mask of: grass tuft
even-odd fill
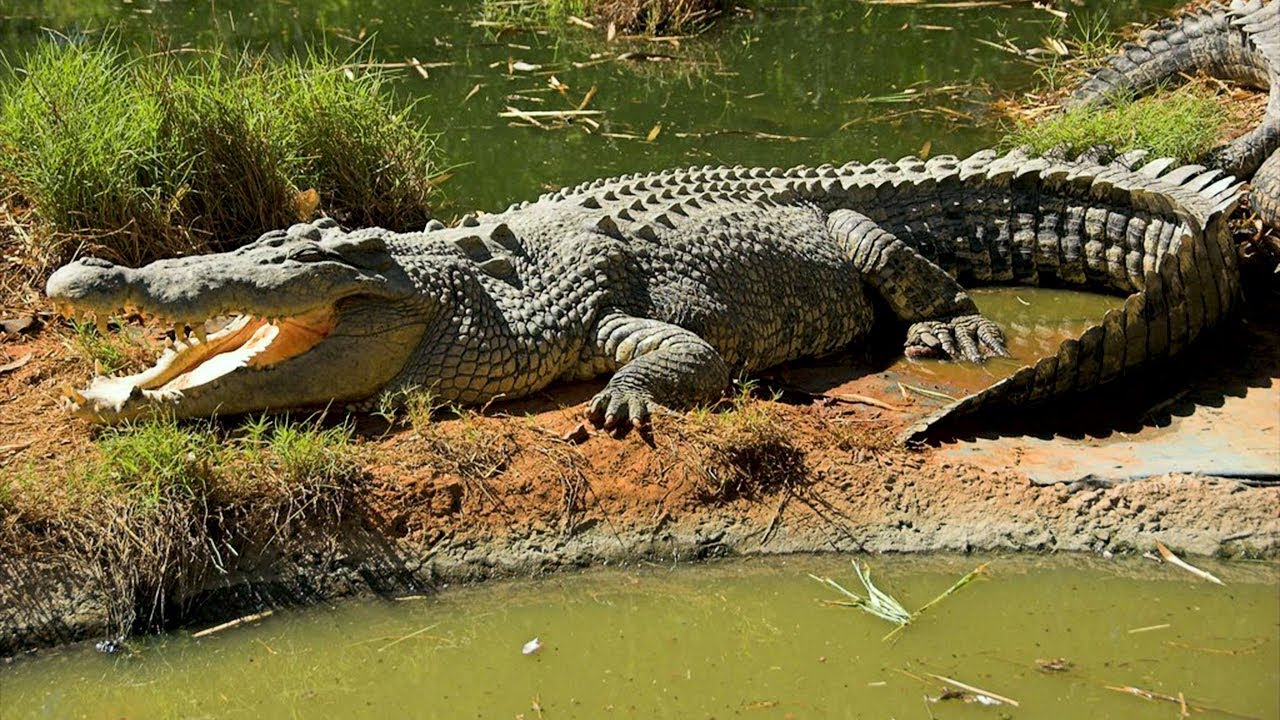
[[[698,486],[697,495],[703,503],[727,503],[742,499],[753,500],[800,485],[810,474],[804,451],[797,447],[775,402],[755,398],[756,384],[748,381],[739,384],[738,391],[720,408],[698,408],[689,413],[689,427],[672,429],[687,449],[677,453],[680,462],[690,469]]]
[[[1034,154],[1061,152],[1073,157],[1087,151],[1105,149],[1104,155],[1117,155],[1134,150],[1145,150],[1156,157],[1172,157],[1183,163],[1192,162],[1215,145],[1221,128],[1226,119],[1225,112],[1210,92],[1196,85],[1188,85],[1173,91],[1140,98],[1118,97],[1112,106],[1103,108],[1082,108],[1054,117],[1038,120],[1018,120],[1001,144],[1007,148],[1025,146]]]
[[[36,543],[89,577],[109,597],[108,612],[117,633],[162,627],[201,589],[231,570],[236,557],[255,557],[254,549],[282,543],[303,531],[335,526],[354,497],[354,484],[362,473],[349,426],[260,418],[229,432],[212,423],[181,423],[171,420],[157,420],[104,429],[96,440],[95,454],[69,462],[62,482],[35,481],[29,469],[0,481],[0,554]]]
[[[232,58],[218,52],[183,55],[169,53],[127,54],[109,40],[94,44],[44,42],[16,61],[0,60],[0,178],[23,205],[30,206],[40,231],[20,241],[26,245],[6,254],[35,259],[36,276],[84,251],[133,266],[164,256],[234,247],[262,233],[325,212],[342,222],[401,230],[419,228],[427,219],[435,152],[433,137],[390,92],[383,74],[351,71],[344,60],[327,54],[281,59],[247,55]]]
[[[89,367],[93,368],[96,374],[111,375],[125,371],[138,371],[145,367],[152,354],[152,350],[144,343],[132,338],[127,331],[102,333],[93,322],[75,321],[70,323],[71,332],[64,344]]]
[[[96,442],[103,455],[99,465],[86,467],[82,478],[107,492],[149,506],[157,506],[167,501],[181,501],[206,495],[218,475],[213,466],[221,461],[224,452],[215,436],[207,425],[179,425],[176,421],[164,420],[104,428]]]

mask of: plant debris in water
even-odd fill
[[[962,577],[946,590],[932,600],[913,612],[908,612],[900,602],[872,584],[870,568],[864,563],[861,567],[855,560],[852,564],[856,575],[864,587],[867,593],[865,597],[844,587],[832,578],[809,575],[815,580],[834,589],[849,599],[845,601],[833,600],[823,601],[829,604],[847,607],[857,607],[868,613],[898,626],[882,639],[886,640],[910,624],[928,609],[957,591],[985,572],[987,564],[982,564]]]

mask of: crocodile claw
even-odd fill
[[[648,393],[631,389],[606,386],[603,390],[594,397],[587,409],[587,417],[594,425],[610,430],[624,428],[628,425],[635,428],[640,428],[648,424],[657,404]]]
[[[996,323],[979,315],[966,315],[944,320],[932,320],[915,323],[908,330],[905,352],[909,358],[933,358],[964,359],[977,363],[991,357],[1009,357],[1003,332]]]

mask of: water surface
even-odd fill
[[[407,68],[390,68],[398,90],[440,134],[439,146],[455,171],[444,187],[451,202],[448,211],[495,210],[555,187],[619,173],[708,164],[780,166],[846,162],[921,153],[964,155],[994,143],[1002,133],[987,103],[998,95],[1032,87],[1035,69],[1012,52],[986,43],[1036,47],[1054,30],[1054,16],[1025,2],[978,9],[810,0],[736,13],[700,38],[656,45],[626,40],[605,43],[600,34],[572,29],[564,33],[504,32],[477,26],[478,1],[346,0],[174,2],[158,0],[9,0],[0,7],[0,50],[13,57],[52,31],[74,43],[112,28],[124,45],[160,43],[164,46],[292,53],[320,46],[378,63],[402,63],[416,57],[429,77]],[[1070,4],[1070,23],[1112,28],[1162,17],[1177,0],[1087,0]],[[575,109],[593,86],[597,90],[587,109],[604,111],[597,128],[546,123],[551,129],[512,127],[498,115],[509,107],[534,111]],[[644,62],[614,61],[617,55],[639,51],[676,58]],[[513,70],[517,61],[538,69]],[[658,136],[644,142],[658,124]]]
[[[994,559],[988,574],[937,605],[893,641],[881,640],[892,626],[856,610],[822,604],[837,597],[806,574],[833,575],[849,588],[858,587],[846,558],[824,556],[606,570],[458,589],[417,600],[355,602],[277,614],[261,622],[200,639],[181,633],[131,641],[132,655],[106,656],[87,648],[66,649],[0,669],[5,720],[49,717],[422,718],[791,718],[1176,718],[1179,706],[1106,689],[1130,686],[1257,718],[1280,717],[1280,596],[1275,565],[1201,562],[1229,583],[1223,588],[1142,559],[1111,560],[1069,557]],[[885,556],[871,559],[877,583],[912,609],[925,603],[982,560],[973,558],[916,558]],[[990,707],[957,699],[934,703],[944,686],[927,673],[942,675],[1018,701],[1020,706]],[[536,636],[543,649],[526,657],[520,648]],[[1066,671],[1044,671],[1042,663],[1062,660]]]

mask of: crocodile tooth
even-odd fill
[[[194,327],[194,332],[199,343],[205,343],[208,339],[207,329],[203,323],[199,323]]]
[[[104,314],[99,315],[95,314],[95,324],[100,335],[105,335],[108,331],[108,317]]]

